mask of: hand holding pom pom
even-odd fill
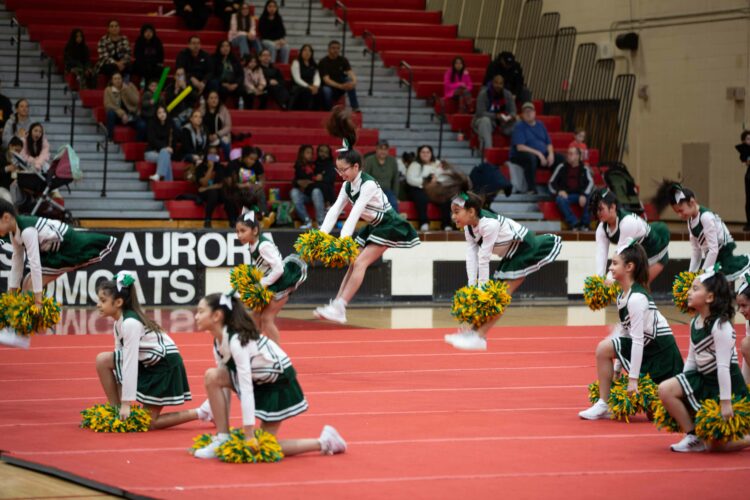
[[[688,292],[690,289],[694,280],[701,272],[696,273],[688,271],[682,271],[675,277],[672,288],[673,302],[680,312],[692,314],[694,312],[688,307],[687,302]]]
[[[597,311],[606,307],[610,304],[615,301],[621,289],[618,283],[614,281],[610,286],[601,276],[595,275],[586,278],[584,282],[584,299],[589,308],[593,311]]]

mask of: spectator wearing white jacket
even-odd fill
[[[291,96],[290,108],[294,110],[316,110],[320,108],[320,92],[321,80],[317,65],[314,59],[314,52],[311,45],[306,44],[301,47],[297,58],[292,63],[291,70],[293,85]]]

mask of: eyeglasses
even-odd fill
[[[340,169],[338,168],[334,169],[340,174],[342,174],[344,173],[353,167],[350,165],[348,166]]]

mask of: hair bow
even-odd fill
[[[704,270],[704,272],[697,277],[701,283],[703,283],[710,278],[714,277],[721,269],[721,264],[717,262],[712,268]]]
[[[337,152],[345,152],[351,150],[351,146],[349,141],[345,138],[342,141],[342,148],[338,149],[337,148]]]
[[[463,208],[465,205],[468,200],[469,202],[469,197],[467,193],[465,192],[461,192],[455,196],[452,200],[451,203]]]
[[[683,200],[687,199],[686,195],[685,194],[681,185],[677,183],[673,184],[673,186],[675,190],[674,197],[674,204],[678,204]]]
[[[116,284],[117,290],[119,293],[123,287],[129,287],[135,283],[136,281],[135,277],[130,273],[126,271],[121,271],[114,276]]]
[[[750,273],[744,273],[739,279],[738,289],[737,293],[739,294],[744,292],[750,285]]]
[[[219,302],[220,306],[224,306],[225,307],[232,312],[233,308],[233,303],[232,299],[234,294],[233,290],[229,292],[221,295]]]

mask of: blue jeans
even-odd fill
[[[348,96],[350,105],[353,109],[358,109],[359,105],[356,92],[356,88],[346,91],[331,87],[324,84],[321,87],[322,96],[325,110],[330,110],[333,106],[334,101],[337,101],[345,92]],[[346,82],[350,82],[350,78],[347,77]]]
[[[398,213],[398,207],[399,205],[397,196],[391,190],[383,189],[383,191],[390,204],[394,210]]]
[[[326,213],[325,206],[325,201],[323,193],[319,188],[314,188],[312,191],[311,196],[306,195],[303,191],[295,187],[290,191],[290,196],[297,212],[300,218],[304,223],[308,223],[310,219],[305,206],[306,203],[312,202],[315,208],[315,213],[316,219],[319,225],[322,225]]]
[[[565,220],[571,228],[580,224],[582,225],[589,226],[590,222],[590,213],[588,209],[589,196],[583,195],[586,196],[586,201],[580,221],[579,220],[572,211],[571,206],[579,205],[579,199],[582,193],[568,193],[567,197],[556,195],[556,203]]]
[[[278,62],[282,64],[288,64],[289,60],[290,50],[288,45],[285,45],[277,49],[275,45],[275,41],[269,40],[261,40],[260,42],[263,48],[269,50],[271,57],[271,62],[273,63],[277,62],[277,53],[279,58]]]
[[[236,37],[230,42],[233,47],[239,47],[241,57],[243,58],[250,54],[250,50],[251,44],[255,49],[258,54],[261,52],[261,48],[260,43],[256,40],[250,40],[245,36],[241,35]]]
[[[173,177],[171,155],[167,149],[163,148],[158,152],[154,150],[145,152],[144,157],[145,160],[151,162],[157,162],[157,167],[156,172],[164,181],[174,181]]]

